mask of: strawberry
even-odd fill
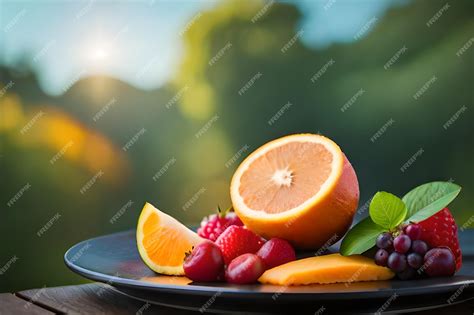
[[[243,223],[235,213],[230,211],[231,207],[224,211],[222,211],[218,205],[218,214],[213,214],[203,219],[200,227],[197,231],[198,235],[209,240],[214,241],[230,226],[235,225],[239,226],[243,226]]]
[[[225,264],[227,265],[235,258],[241,255],[248,253],[256,253],[262,246],[266,242],[263,238],[251,231],[242,226],[233,225],[229,227],[217,238],[216,243],[218,245],[222,252]]]
[[[422,229],[420,239],[424,241],[432,248],[446,246],[450,248],[456,259],[456,270],[459,270],[462,264],[462,255],[458,239],[457,226],[453,217],[448,208],[444,208],[430,217],[418,223]]]

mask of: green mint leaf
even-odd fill
[[[397,226],[402,222],[403,222],[407,214],[407,208],[403,201],[399,198],[391,193],[385,192],[377,192],[372,199],[369,208],[369,213],[371,218],[373,222],[387,229],[391,229]]]
[[[416,222],[422,221],[433,215],[448,205],[459,193],[462,187],[450,182],[430,182],[417,187],[413,189],[404,196],[403,199],[408,209],[407,221]]]
[[[377,236],[383,232],[388,230],[374,223],[370,217],[367,217],[354,226],[346,235],[341,244],[340,249],[340,253],[345,256],[356,254],[361,254],[374,246],[376,242]]]

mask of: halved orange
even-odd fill
[[[337,144],[324,136],[312,134],[296,134],[274,140],[257,149],[246,158],[237,169],[232,179],[230,191],[233,206],[237,214],[248,228],[266,238],[279,237],[290,241],[294,246],[304,249],[316,249],[327,243],[334,243],[343,236],[350,226],[359,201],[359,187],[357,177],[352,166]]]
[[[139,217],[136,235],[137,241],[137,246],[141,257],[147,266],[157,273],[169,275],[184,275],[183,264],[185,253],[191,250],[193,246],[199,244],[203,239],[178,221],[172,217],[154,207],[153,205],[146,203]]]

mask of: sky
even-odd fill
[[[121,0],[116,2],[96,0],[63,1],[55,0],[0,0],[0,64],[13,65],[23,58],[28,59],[37,73],[41,87],[47,94],[56,95],[64,94],[72,84],[81,78],[97,74],[106,75],[122,80],[140,89],[154,89],[166,83],[173,75],[182,54],[182,35],[189,21],[200,18],[200,13],[213,7],[223,0],[184,1],[164,1],[154,0],[132,1]],[[285,0],[281,2],[291,3],[298,7],[302,14],[302,19],[295,28],[305,30],[302,37],[303,43],[314,49],[323,49],[334,43],[347,43],[361,39],[354,34],[373,18],[382,18],[387,9],[394,6],[403,5],[407,0]],[[272,5],[272,0],[262,1],[262,7],[266,4]]]

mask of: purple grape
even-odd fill
[[[391,233],[385,232],[387,233],[383,233],[378,236],[376,242],[377,247],[383,249],[387,249],[392,246],[393,242],[393,239]]]
[[[412,240],[417,240],[420,238],[422,231],[420,226],[416,224],[411,224],[404,228],[405,235],[406,234]]]
[[[411,268],[412,267],[407,267],[406,269],[402,271],[397,273],[397,277],[402,280],[406,280],[415,278],[416,274],[416,273],[415,269]]]
[[[412,242],[412,246],[411,248],[413,252],[417,253],[422,256],[424,256],[428,250],[428,246],[425,241],[420,240],[416,240]]]
[[[423,264],[423,258],[420,254],[416,253],[409,253],[407,257],[407,262],[409,266],[415,269],[416,269],[420,268]]]
[[[455,258],[451,250],[447,247],[438,247],[429,250],[424,257],[424,263],[423,267],[425,272],[428,276],[433,277],[451,276],[455,273],[456,265]]]
[[[389,253],[384,249],[380,249],[376,252],[375,257],[375,263],[378,265],[383,266],[387,266],[387,262],[389,255]]]
[[[403,254],[407,252],[410,248],[411,246],[411,240],[409,236],[403,234],[398,236],[394,239],[393,244],[395,251]]]
[[[404,270],[407,266],[407,263],[406,256],[397,252],[392,252],[388,258],[387,266],[391,269],[396,272],[400,272]]]

